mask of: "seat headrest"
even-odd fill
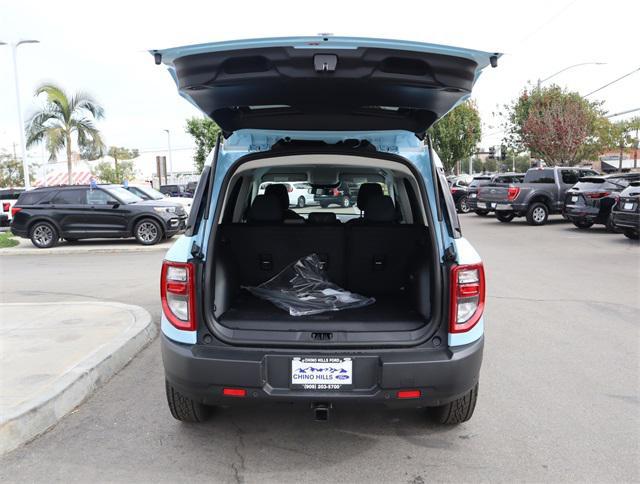
[[[382,223],[391,223],[397,221],[397,217],[396,210],[391,197],[381,195],[379,196],[371,197],[367,203],[367,208],[364,213],[364,220],[367,222]]]
[[[319,225],[327,225],[339,223],[338,222],[335,212],[311,212],[308,216],[308,222],[312,224]]]
[[[361,211],[366,211],[366,205],[369,199],[375,196],[383,196],[383,191],[381,185],[377,183],[363,183],[360,187],[358,191],[357,202],[357,206]]]
[[[283,210],[288,209],[289,205],[289,198],[287,188],[284,184],[279,183],[277,184],[271,184],[266,187],[264,194],[269,195],[275,196],[279,201],[281,205]]]
[[[284,218],[284,211],[281,206],[281,202],[274,195],[258,195],[254,200],[247,214],[247,221],[250,223],[275,223],[282,222]]]

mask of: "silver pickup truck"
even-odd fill
[[[529,225],[544,225],[547,221],[549,214],[562,213],[566,191],[574,185],[581,177],[598,174],[594,170],[574,167],[550,167],[548,168],[532,168],[526,172],[523,183],[506,185],[502,184],[490,184],[480,187],[477,198],[477,203],[479,207],[483,204],[496,210],[496,216],[500,222],[510,222],[513,218],[525,216]]]

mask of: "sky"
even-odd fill
[[[498,145],[501,139],[499,112],[527,86],[570,65],[586,62],[607,64],[576,67],[547,80],[584,94],[640,67],[638,25],[640,2],[627,0],[539,0],[535,1],[463,0],[442,2],[325,0],[321,2],[267,0],[234,2],[198,1],[66,1],[0,0],[0,41],[11,43],[23,39],[38,39],[40,44],[20,45],[17,56],[22,108],[26,120],[38,105],[33,93],[38,84],[49,80],[70,91],[89,91],[105,107],[105,119],[98,124],[108,145],[123,146],[160,154],[167,147],[167,128],[170,132],[174,156],[190,154],[194,143],[184,131],[185,119],[200,113],[179,95],[166,69],[155,65],[147,49],[234,39],[279,36],[313,35],[327,32],[337,35],[400,39],[451,45],[504,53],[496,69],[487,69],[478,80],[473,95],[483,119],[483,146]],[[10,47],[0,45],[0,150],[12,151],[14,142],[18,145],[18,122]],[[590,97],[602,101],[605,111],[615,113],[640,107],[640,71]],[[44,156],[42,148],[30,149],[29,158],[37,162]]]

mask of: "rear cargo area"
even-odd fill
[[[379,331],[411,331],[424,327],[431,315],[429,262],[431,246],[427,227],[415,224],[378,224],[371,226],[352,224],[313,225],[309,224],[281,225],[233,223],[221,224],[216,238],[215,283],[215,318],[222,326],[237,330],[381,332]],[[350,291],[375,298],[376,302],[369,306],[306,316],[291,316],[285,311],[249,293],[242,286],[255,286],[272,278],[289,264],[314,252],[322,261],[330,281]]]

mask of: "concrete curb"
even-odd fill
[[[90,394],[101,386],[120,370],[142,349],[156,337],[158,331],[149,313],[142,307],[112,302],[73,302],[73,304],[110,306],[130,312],[133,321],[124,332],[101,346],[74,367],[63,374],[47,392],[19,406],[13,412],[0,416],[0,455],[8,452],[31,440],[53,426],[68,413],[84,401]],[[6,303],[4,305],[23,305],[28,306],[34,304],[14,303]],[[49,305],[65,305],[70,303],[41,303]]]
[[[56,248],[50,249],[22,248],[18,246],[11,248],[6,248],[0,249],[0,256],[5,255],[65,255],[91,253],[119,253],[136,252],[165,251],[169,249],[170,245],[158,244],[160,245],[132,247],[131,246],[113,247],[101,247],[97,246],[77,248]]]

